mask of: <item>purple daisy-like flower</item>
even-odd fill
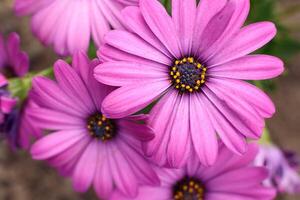
[[[133,0],[83,0],[31,0],[16,0],[14,7],[16,14],[20,16],[27,15],[31,15],[31,25],[33,33],[46,45],[52,45],[57,54],[64,55],[72,54],[78,50],[87,51],[91,38],[98,47],[103,41],[104,35],[112,28],[123,28],[120,15],[121,10],[127,5],[136,2]]]
[[[300,176],[297,171],[299,168],[299,158],[296,159],[295,154],[289,152],[285,152],[281,150],[277,147],[273,145],[260,145],[260,149],[259,153],[255,159],[255,165],[262,166],[266,167],[269,171],[269,175],[268,179],[264,183],[265,185],[270,186],[276,188],[279,192],[294,193],[300,193]]]
[[[44,137],[36,142],[31,149],[32,157],[39,160],[46,160],[53,166],[59,169],[62,175],[71,177],[76,191],[85,192],[91,184],[100,198],[107,198],[110,194],[114,187],[126,195],[132,196],[136,195],[139,184],[158,184],[158,179],[154,171],[148,161],[143,157],[141,149],[142,143],[152,139],[154,135],[151,129],[144,123],[147,119],[147,115],[138,115],[117,119],[110,119],[105,117],[101,112],[101,105],[103,98],[114,88],[99,83],[93,77],[93,73],[94,67],[100,62],[96,61],[90,62],[85,54],[76,54],[73,58],[73,68],[63,61],[57,61],[54,67],[54,71],[57,82],[41,77],[35,78],[33,82],[33,92],[31,96],[40,107],[36,109],[32,108],[30,114],[36,121],[37,126],[54,132]]]
[[[25,52],[20,50],[20,36],[16,33],[10,33],[6,40],[4,38],[0,32],[0,67],[1,71],[0,76],[0,128],[1,136],[5,138],[9,142],[11,149],[21,148],[26,149],[29,147],[31,139],[40,137],[41,133],[39,129],[34,126],[34,123],[28,115],[28,110],[33,104],[28,100],[22,104],[17,98],[12,96],[8,89],[9,82],[5,76],[7,74],[9,78],[14,77],[22,77],[26,75],[28,71],[29,67],[29,57]]]
[[[159,200],[270,200],[274,198],[276,193],[274,189],[265,187],[260,183],[267,177],[268,173],[266,169],[262,167],[255,167],[251,164],[257,152],[257,146],[253,145],[250,145],[249,150],[245,155],[241,156],[234,155],[227,149],[221,146],[217,161],[212,167],[206,167],[200,164],[193,159],[188,162],[187,166],[180,169],[176,169],[156,168],[157,173],[161,181],[161,186],[141,186],[137,197],[133,198],[128,198],[117,192],[113,193],[110,200],[154,200],[152,199]]]
[[[174,167],[179,167],[185,164],[192,152],[196,153],[203,164],[210,165],[215,162],[218,152],[218,137],[222,140],[229,149],[239,155],[245,153],[247,145],[246,139],[257,139],[261,136],[265,118],[271,117],[275,111],[274,105],[268,96],[259,89],[243,80],[256,80],[272,78],[282,73],[283,69],[283,64],[281,60],[275,57],[266,55],[246,55],[261,47],[271,40],[276,34],[276,28],[272,22],[259,22],[242,27],[249,12],[249,0],[201,0],[198,6],[195,0],[172,0],[172,18],[158,0],[140,0],[139,7],[126,7],[121,14],[129,31],[117,30],[109,32],[105,38],[105,44],[100,48],[99,57],[105,62],[95,69],[95,76],[97,80],[106,84],[120,87],[106,97],[102,105],[102,112],[110,118],[127,116],[140,110],[152,102],[158,101],[151,112],[149,123],[154,129],[156,137],[146,145],[146,154],[160,165],[168,164]]]

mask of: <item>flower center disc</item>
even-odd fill
[[[87,127],[91,136],[102,140],[103,141],[109,140],[113,138],[116,134],[116,129],[114,121],[110,119],[108,119],[103,115],[100,113],[98,113],[93,115],[88,118]]]
[[[173,189],[173,196],[174,200],[204,200],[204,187],[202,183],[198,180],[193,178],[187,178],[187,177],[177,182]]]
[[[205,83],[205,79],[207,68],[197,61],[192,57],[187,57],[189,58],[184,58],[180,60],[176,60],[173,67],[171,67],[170,72],[172,83],[176,89],[177,89],[181,92],[189,92],[191,93],[199,90],[201,86]]]

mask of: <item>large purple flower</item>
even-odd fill
[[[148,117],[144,115],[136,115],[124,118],[116,119],[110,119],[105,117],[100,111],[101,105],[103,98],[114,88],[98,83],[93,77],[93,70],[98,61],[90,62],[85,54],[76,54],[73,58],[73,68],[63,61],[57,61],[54,68],[55,77],[57,82],[41,77],[35,78],[33,82],[33,92],[31,96],[40,107],[35,109],[31,109],[30,115],[35,119],[38,126],[45,129],[55,131],[36,142],[31,149],[32,157],[39,160],[47,160],[53,166],[59,169],[62,175],[67,176],[71,176],[75,190],[81,192],[85,191],[92,185],[100,197],[104,198],[108,197],[113,189],[116,188],[126,195],[132,196],[136,195],[139,184],[157,184],[158,178],[146,159],[142,156],[141,143],[152,139],[154,135],[152,131],[144,122]]]
[[[172,0],[172,17],[170,17],[162,5],[157,0],[140,0],[140,7],[128,7],[123,10],[122,15],[129,31],[116,30],[108,33],[105,39],[105,44],[100,48],[99,57],[105,62],[95,69],[95,76],[99,81],[109,85],[122,86],[110,94],[103,102],[102,112],[112,118],[127,116],[140,110],[154,101],[159,100],[152,110],[149,122],[153,127],[157,135],[146,147],[146,153],[154,159],[160,165],[167,164],[176,167],[182,166],[187,160],[191,152],[196,152],[202,163],[209,166],[215,162],[218,150],[218,136],[229,149],[238,154],[243,154],[246,150],[247,145],[246,138],[257,139],[261,136],[265,118],[271,117],[275,111],[272,101],[261,90],[242,80],[256,80],[272,78],[283,72],[283,64],[281,60],[275,57],[266,55],[246,55],[261,47],[271,40],[275,35],[276,31],[274,24],[270,22],[263,22],[252,24],[242,27],[249,12],[249,0],[201,0],[197,7],[195,0]]]
[[[141,186],[137,197],[131,199],[136,200],[217,200],[270,200],[274,198],[275,194],[275,190],[262,186],[262,181],[267,177],[268,173],[266,169],[262,167],[258,167],[250,166],[257,152],[257,147],[251,144],[249,150],[245,155],[241,156],[234,155],[229,151],[221,146],[220,150],[220,154],[217,161],[213,167],[205,167],[197,162],[193,159],[188,162],[187,166],[181,169],[175,169],[157,168],[156,170],[161,180],[161,186]],[[110,200],[130,200],[121,194],[116,192],[111,196]]]
[[[92,39],[98,47],[103,41],[104,35],[112,28],[123,28],[120,15],[121,10],[127,5],[138,4],[133,0],[65,0],[15,0],[15,10],[17,15],[32,15],[31,24],[33,33],[46,45],[52,45],[57,54],[64,55],[68,55],[80,50],[85,51],[88,49],[90,40]]]
[[[285,152],[273,145],[269,144],[270,145],[260,145],[260,149],[259,153],[256,158],[254,163],[258,166],[264,166],[269,170],[269,174],[268,178],[264,183],[265,185],[270,186],[276,188],[279,192],[296,193],[300,193],[300,175],[298,174],[299,166],[299,160],[294,153],[289,152]]]

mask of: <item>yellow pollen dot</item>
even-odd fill
[[[194,89],[197,90],[200,88],[197,86],[195,86]]]
[[[195,182],[194,184],[194,181],[190,181],[189,185],[190,183],[190,186],[194,186]]]
[[[205,79],[205,75],[202,74],[201,77],[203,79]]]
[[[170,75],[173,76],[174,74],[173,70],[172,72],[171,70]]]
[[[104,116],[102,116],[102,121],[105,121],[106,119],[106,117]]]
[[[180,83],[180,79],[176,79],[176,83]]]
[[[178,69],[175,67],[173,67],[172,70],[175,71]]]
[[[184,63],[188,61],[186,60],[188,59],[184,58],[182,60]]]
[[[187,185],[184,185],[183,188],[184,191],[187,191],[188,187]]]
[[[190,89],[190,86],[189,85],[184,88],[189,89]]]
[[[199,81],[198,79],[196,82],[197,85],[200,85],[201,83],[200,79]]]
[[[201,68],[202,65],[199,63],[197,64],[197,68]]]
[[[177,65],[181,62],[178,60],[176,60],[175,63]]]
[[[177,76],[175,75],[172,77],[175,79],[177,79]]]
[[[185,84],[181,84],[181,87],[184,88],[185,88]]]
[[[189,188],[189,193],[193,193],[194,192],[193,188]]]
[[[102,121],[98,121],[98,125],[100,126],[104,123]]]
[[[204,67],[203,70],[205,73],[207,70],[207,68]]]
[[[176,85],[176,89],[179,89],[181,87],[178,85]]]
[[[109,131],[107,130],[110,130],[110,128],[111,127],[107,126],[106,125],[105,130]]]
[[[189,92],[193,92],[193,89],[191,88],[190,87]]]
[[[176,76],[180,76],[180,72],[176,72]]]
[[[193,57],[189,57],[188,60],[190,63],[194,63],[194,58]]]
[[[204,82],[205,84],[205,80],[201,80],[202,85]]]

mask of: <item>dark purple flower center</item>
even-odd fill
[[[204,198],[204,185],[198,179],[190,177],[185,177],[176,183],[173,188],[173,199],[176,200],[203,200]]]
[[[197,61],[192,57],[188,57],[180,60],[176,60],[173,65],[170,69],[170,73],[171,79],[173,86],[181,92],[188,92],[193,93],[191,92],[199,91],[200,88],[205,82],[207,68]]]
[[[112,139],[116,134],[116,126],[114,121],[110,119],[107,119],[104,115],[100,113],[96,113],[88,118],[87,123],[87,127],[91,136],[95,138],[100,139],[103,141],[106,141]]]

